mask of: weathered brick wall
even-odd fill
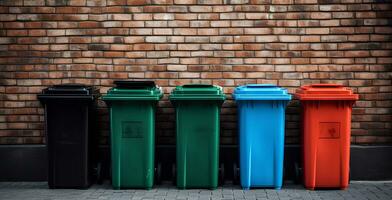
[[[352,140],[353,144],[392,143],[391,118],[392,91],[391,84],[392,69],[391,16],[392,4],[381,0],[24,0],[0,0],[0,77],[0,144],[44,143],[43,110],[36,97],[42,89],[53,84],[73,82],[99,86],[104,94],[115,79],[154,79],[166,92],[164,100],[159,103],[157,122],[157,144],[174,144],[174,111],[166,96],[174,86],[187,83],[208,83],[222,85],[229,98],[222,110],[222,144],[235,144],[237,140],[235,105],[229,95],[236,85],[248,83],[273,83],[288,88],[291,93],[301,85],[313,83],[339,83],[350,87],[360,95],[360,100],[353,107]],[[293,101],[287,110],[286,136],[288,144],[298,142],[299,126],[298,101]],[[104,103],[100,102],[100,116],[101,144],[107,143],[108,127],[107,111]]]

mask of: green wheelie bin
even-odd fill
[[[220,120],[220,108],[225,99],[225,96],[220,86],[201,84],[188,84],[190,85],[177,86],[172,92],[169,98],[176,109],[176,151],[177,167],[175,167],[176,179],[177,187],[181,189],[190,188],[204,188],[215,189],[218,185],[219,146]]]
[[[114,83],[116,86],[110,89],[103,99],[110,108],[111,144],[111,158],[112,184],[114,189],[129,188],[140,188],[151,189],[154,182],[154,170],[155,172],[154,159],[155,131],[155,118],[156,104],[161,98],[163,94],[160,88],[151,81],[115,81]]]

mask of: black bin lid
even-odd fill
[[[133,89],[151,88],[157,87],[156,86],[154,81],[126,81],[122,80],[120,81],[114,81],[114,83],[116,86],[116,88]]]
[[[87,86],[83,84],[61,84],[59,85],[55,85],[44,89],[42,93],[46,95],[87,95],[91,95],[93,91],[92,92],[93,88],[91,86]]]

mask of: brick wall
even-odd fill
[[[157,121],[157,144],[174,144],[174,111],[166,96],[174,86],[187,83],[208,83],[222,85],[226,93],[230,94],[236,85],[248,83],[272,83],[288,88],[291,93],[301,85],[313,83],[339,83],[350,87],[360,95],[360,100],[353,106],[352,143],[357,144],[392,143],[391,119],[392,91],[391,83],[392,69],[392,26],[392,4],[381,0],[23,0],[5,0],[0,2],[0,144],[44,143],[43,110],[36,97],[42,89],[53,84],[68,83],[82,83],[99,86],[104,94],[115,79],[152,79],[164,88],[166,95],[159,105]],[[222,110],[222,144],[235,144],[237,139],[235,105],[230,95]],[[299,131],[299,109],[297,101],[293,101],[287,110],[286,135],[287,143],[297,143]],[[103,102],[99,102],[101,144],[107,143],[108,127],[107,110]]]

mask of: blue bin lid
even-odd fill
[[[236,100],[288,100],[286,101],[291,100],[291,95],[289,94],[288,93],[286,89],[277,86],[272,84],[248,84],[243,86],[239,86],[234,90],[233,94],[233,98]]]

